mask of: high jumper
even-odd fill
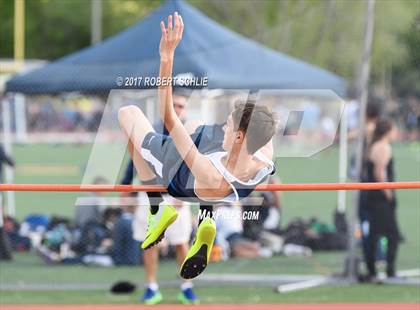
[[[269,176],[275,173],[272,139],[276,128],[276,123],[272,113],[269,109],[250,100],[237,102],[233,111],[228,117],[225,125],[202,125],[192,129],[188,124],[184,126],[173,109],[172,84],[162,83],[158,89],[158,96],[160,116],[170,136],[155,132],[150,122],[137,106],[128,106],[120,108],[118,116],[120,125],[128,140],[128,149],[139,177],[144,185],[162,184],[171,196],[183,200],[198,202],[202,211],[206,211],[209,216],[200,219],[195,240],[189,251],[180,271],[181,276],[188,279],[193,278],[203,272],[208,263],[216,232],[215,222],[211,217],[213,204],[221,202],[234,202],[246,197],[260,184],[266,181]],[[160,80],[171,80],[174,60],[174,52],[182,38],[184,27],[182,17],[176,12],[168,17],[167,25],[162,21],[160,25],[162,34],[159,48],[160,56]],[[177,219],[177,211],[171,206],[166,204],[159,221],[155,217],[162,199],[161,193],[147,192],[151,205],[148,221],[148,229],[142,248],[147,249],[157,244],[164,236],[165,230]]]

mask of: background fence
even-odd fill
[[[40,302],[53,302],[57,295],[46,293],[55,291],[65,300],[83,299],[88,292],[92,302],[100,299],[101,293],[117,281],[128,280],[140,285],[144,284],[144,272],[140,251],[136,248],[122,248],[116,241],[117,227],[123,211],[118,206],[119,197],[115,194],[100,194],[15,192],[16,209],[14,218],[6,218],[4,228],[11,240],[14,251],[13,260],[0,263],[0,284],[3,302],[23,302],[39,298]],[[337,192],[283,192],[274,196],[266,195],[263,206],[253,207],[245,202],[243,206],[220,206],[220,208],[242,208],[247,211],[259,211],[260,219],[243,221],[242,244],[227,243],[220,234],[212,256],[214,261],[202,276],[195,280],[196,286],[203,288],[200,292],[202,300],[211,302],[215,295],[223,301],[233,300],[243,294],[241,287],[249,291],[249,303],[261,292],[267,293],[277,286],[306,280],[323,281],[321,277],[342,273],[345,267],[346,255],[347,227],[344,215],[337,214]],[[13,156],[16,162],[14,183],[83,183],[92,149],[92,143],[30,143],[13,145]],[[279,157],[276,161],[278,182],[291,183],[314,183],[338,181],[339,152],[336,144],[313,156],[306,158]],[[404,240],[399,251],[398,264],[399,271],[417,269],[420,258],[419,198],[418,190],[402,190],[397,192],[398,206],[398,217]],[[397,176],[398,180],[418,180],[418,171],[412,168],[419,166],[418,148],[401,140],[395,147],[394,152]],[[179,285],[173,248],[162,245],[161,252],[162,261],[159,270],[159,283],[170,291]],[[381,240],[382,253],[378,253],[379,267],[386,251],[386,240]],[[191,205],[193,217],[192,226],[196,225],[197,205]],[[223,233],[223,226],[231,224],[218,221],[219,229]],[[220,296],[219,286],[231,293]],[[120,181],[127,157],[116,179]],[[146,208],[144,200],[139,199],[138,208]],[[61,296],[64,291],[69,292],[70,297]],[[244,246],[252,249],[251,254],[244,250]],[[114,249],[125,251],[120,255]],[[351,194],[346,198],[351,204]],[[58,114],[65,113],[59,109]],[[142,107],[147,110],[147,104]],[[126,260],[120,261],[121,256]]]

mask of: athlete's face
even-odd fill
[[[183,120],[186,118],[186,107],[187,101],[186,97],[181,96],[177,95],[174,95],[173,98],[173,105],[175,112],[180,119]]]
[[[230,114],[229,116],[226,123],[223,128],[224,132],[224,135],[223,148],[225,151],[229,151],[232,149],[234,137],[234,129],[232,117]]]
[[[235,143],[240,143],[241,145],[244,139],[242,132],[238,131],[234,132],[234,125],[233,120],[231,115],[229,115],[229,116],[226,123],[223,128],[225,135],[224,133],[223,149],[228,152],[231,151]]]

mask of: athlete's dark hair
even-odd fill
[[[376,124],[375,129],[373,133],[371,144],[371,145],[376,142],[378,141],[391,131],[394,125],[392,119],[388,118],[380,118]]]
[[[251,100],[244,101],[239,100],[235,103],[235,107],[232,113],[232,117],[234,126],[234,131],[241,131],[246,134],[247,142],[247,150],[249,154],[254,154],[259,149],[268,143],[275,133],[276,129],[276,122],[272,112],[266,106],[254,104],[256,103]]]

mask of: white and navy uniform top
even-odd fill
[[[205,125],[198,127],[191,137],[199,151],[206,156],[229,184],[232,189],[232,193],[222,199],[212,200],[208,200],[198,197],[194,186],[195,178],[190,169],[180,156],[172,139],[170,136],[161,134],[154,132],[150,132],[144,139],[141,150],[141,155],[148,163],[157,176],[162,185],[166,187],[169,194],[178,199],[186,201],[203,203],[232,202],[238,201],[250,195],[258,185],[265,182],[269,176],[275,174],[275,165],[270,159],[266,158],[262,152],[257,151],[254,155],[257,159],[267,164],[264,168],[260,169],[256,175],[251,179],[247,181],[241,181],[231,174],[222,163],[222,160],[227,153],[223,150],[222,146],[224,137],[223,124]]]

